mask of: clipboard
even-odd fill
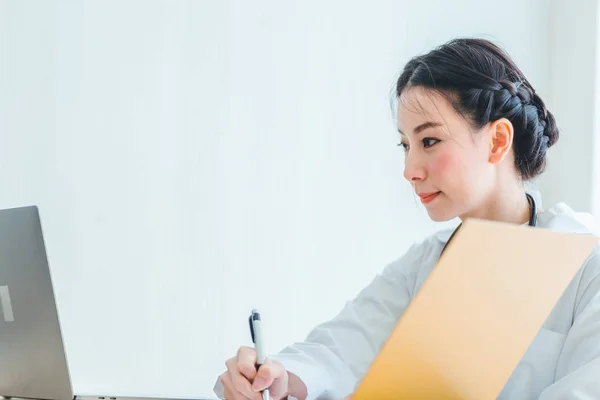
[[[562,294],[600,239],[593,235],[555,232],[546,229],[482,220],[467,220],[463,224],[428,277],[407,308],[352,396],[352,400],[432,399],[441,400],[483,400],[496,398]]]

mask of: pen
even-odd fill
[[[266,356],[264,347],[260,313],[255,309],[253,309],[249,318],[250,332],[257,356],[257,369],[264,363]],[[267,388],[263,390],[262,395],[263,400],[269,400],[269,389]]]

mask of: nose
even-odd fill
[[[419,182],[423,181],[426,177],[426,169],[423,162],[417,154],[409,152],[406,156],[405,161],[404,177],[411,183]]]

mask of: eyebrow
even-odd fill
[[[428,121],[417,126],[413,131],[415,135],[418,135],[425,130],[431,128],[439,127],[443,125],[442,124],[438,122]],[[406,136],[405,134],[398,129],[398,132],[402,135]]]

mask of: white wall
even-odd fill
[[[591,211],[596,217],[600,217],[600,107],[600,80],[597,75],[600,71],[600,30],[597,26],[594,37],[595,41],[595,64],[594,85],[595,89],[594,106],[593,110],[594,114],[594,119],[592,127],[593,136],[591,142],[594,153],[592,158],[593,168],[592,180]],[[595,3],[596,27],[600,20],[600,8],[597,2]]]
[[[593,212],[600,217],[600,144],[598,129],[598,97],[600,93],[597,78],[599,69],[598,56],[598,0],[583,0],[576,3],[566,0],[551,0],[550,34],[551,44],[549,70],[551,74],[547,104],[549,110],[555,114],[560,131],[560,138],[556,146],[550,149],[546,173],[539,180],[539,187],[545,195],[546,206],[563,201],[578,211]]]
[[[0,187],[0,207],[35,203],[40,206],[74,386],[77,392],[128,395],[211,396],[214,380],[238,345],[250,343],[246,317],[251,308],[260,308],[265,319],[268,348],[272,353],[291,341],[302,339],[313,325],[332,316],[388,262],[400,256],[413,242],[442,227],[429,222],[402,177],[402,161],[388,100],[395,79],[407,58],[458,35],[485,35],[507,48],[543,96],[550,92],[550,15],[545,1],[508,0],[499,8],[496,2],[447,1],[295,2],[229,0],[209,2],[123,1],[85,2],[64,1],[29,3],[14,1],[0,2]]]

